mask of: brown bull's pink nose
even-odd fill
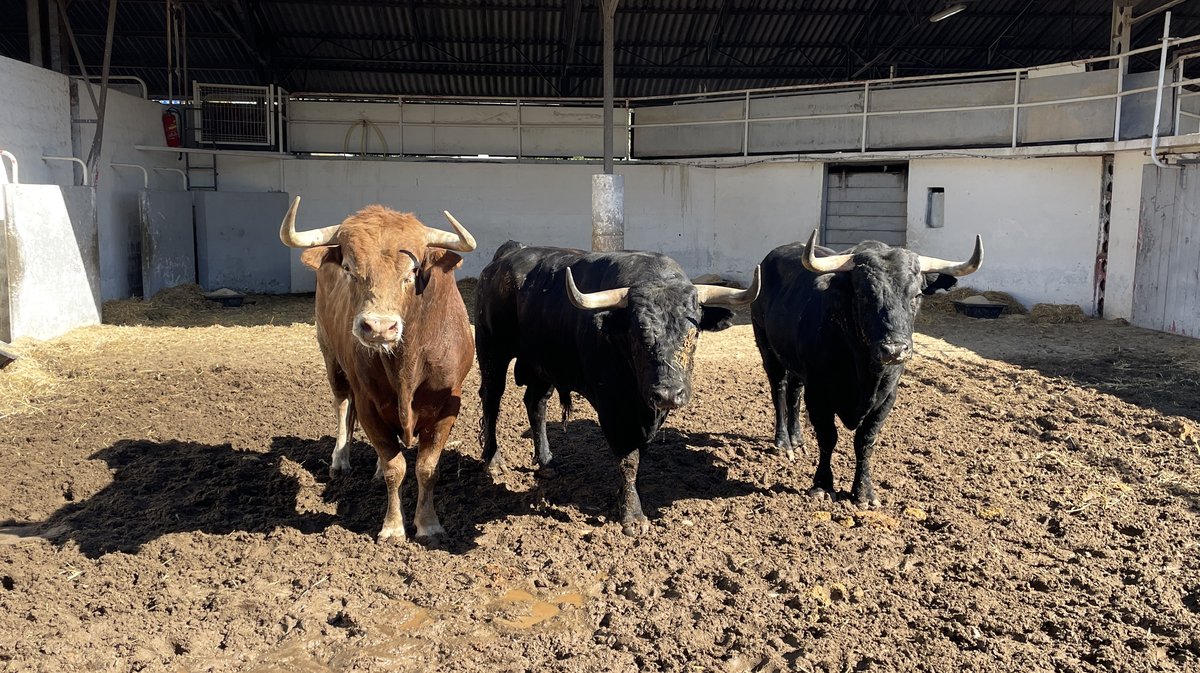
[[[385,337],[394,334],[397,330],[397,322],[393,320],[384,318],[363,318],[360,322],[360,328],[363,334],[369,336],[378,336]]]

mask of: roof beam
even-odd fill
[[[560,14],[560,33],[562,37],[562,64],[559,79],[558,90],[564,94],[570,90],[568,76],[568,72],[573,61],[578,39],[580,20],[582,13],[582,0],[567,0],[566,5]]]

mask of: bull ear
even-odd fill
[[[733,323],[734,315],[733,311],[727,308],[714,306],[701,306],[701,318],[699,326],[700,330],[705,331],[720,331],[730,327]]]
[[[315,270],[319,269],[321,265],[327,262],[340,265],[342,260],[341,252],[339,246],[318,246],[305,249],[301,255],[301,260],[303,264]]]
[[[422,293],[427,286],[433,273],[449,273],[461,266],[463,258],[456,253],[448,250],[436,248],[427,248],[425,257],[417,273],[416,286],[416,294]]]

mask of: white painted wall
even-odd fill
[[[43,162],[42,155],[70,156],[72,152],[70,125],[70,99],[67,78],[60,74],[11,59],[0,57],[0,148],[12,152],[18,159],[20,171],[19,179],[22,183],[72,185],[72,165],[62,162]]]
[[[448,209],[473,232],[481,247],[465,259],[461,277],[476,276],[490,260],[496,248],[510,238],[529,244],[587,248],[590,244],[590,176],[601,169],[592,162],[542,164],[333,160],[283,160],[283,191],[303,198],[298,224],[306,228],[336,223],[366,204],[381,203],[400,210],[411,210],[429,226],[447,227],[440,210]],[[618,167],[625,180],[627,248],[661,251],[676,259],[692,276],[713,272],[747,283],[753,268],[773,246],[803,238],[817,225],[821,210],[822,164],[794,162],[735,168],[719,168],[652,164]],[[278,162],[222,156],[220,178],[222,191],[279,191]],[[293,256],[292,290],[313,290],[315,276]],[[277,227],[283,213],[264,217],[263,226]]]
[[[1102,158],[1096,156],[1015,160],[992,160],[980,158],[955,158],[910,161],[909,171],[909,246],[916,251],[938,257],[960,259],[969,256],[976,233],[982,235],[986,259],[981,270],[960,282],[967,286],[1008,292],[1027,306],[1037,303],[1077,304],[1090,314],[1093,310],[1093,279],[1098,240]],[[945,187],[945,228],[927,228],[925,210],[928,187]]]
[[[100,241],[102,278],[101,291],[105,300],[132,296],[140,281],[140,235],[138,194],[144,187],[143,173],[136,169],[111,167],[112,163],[138,164],[147,168],[150,189],[182,192],[183,184],[179,174],[153,171],[154,167],[183,168],[184,162],[175,154],[134,150],[136,144],[161,146],[165,144],[161,120],[162,105],[110,89],[106,103],[107,108],[98,179],[96,205]],[[94,119],[96,115],[83,83],[79,83],[77,93],[78,119]],[[78,130],[80,141],[79,156],[87,157],[95,131],[95,124],[80,124]]]
[[[1108,258],[1105,295],[1105,317],[1130,320],[1132,316],[1134,281],[1139,230],[1143,167],[1152,161],[1143,151],[1129,151],[1115,154]]]

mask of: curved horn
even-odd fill
[[[426,227],[426,246],[442,248],[459,252],[470,252],[476,249],[477,245],[475,240],[468,230],[464,227],[447,211],[442,211],[457,233],[452,233],[434,228]]]
[[[576,308],[588,310],[624,308],[627,304],[629,288],[625,287],[588,293],[581,293],[574,282],[572,273],[569,266],[566,270],[566,287],[569,299]]]
[[[293,201],[281,225],[280,232],[280,240],[284,245],[295,248],[307,248],[330,244],[336,237],[340,225],[333,225],[305,232],[297,232],[295,228],[296,215],[300,201],[300,197],[296,196]]]
[[[698,300],[701,305],[707,305],[733,307],[745,306],[753,302],[757,297],[761,288],[760,267],[756,266],[750,286],[744,290],[719,286],[699,284],[695,285],[697,292]]]
[[[818,231],[814,229],[807,243],[802,260],[804,267],[814,273],[829,273],[849,271],[854,268],[853,255],[832,255],[824,257],[816,257]]]
[[[983,260],[983,248],[980,235],[976,235],[974,251],[970,259],[964,262],[949,261],[932,257],[920,256],[921,272],[926,273],[936,272],[957,277],[971,274],[979,269]]]

